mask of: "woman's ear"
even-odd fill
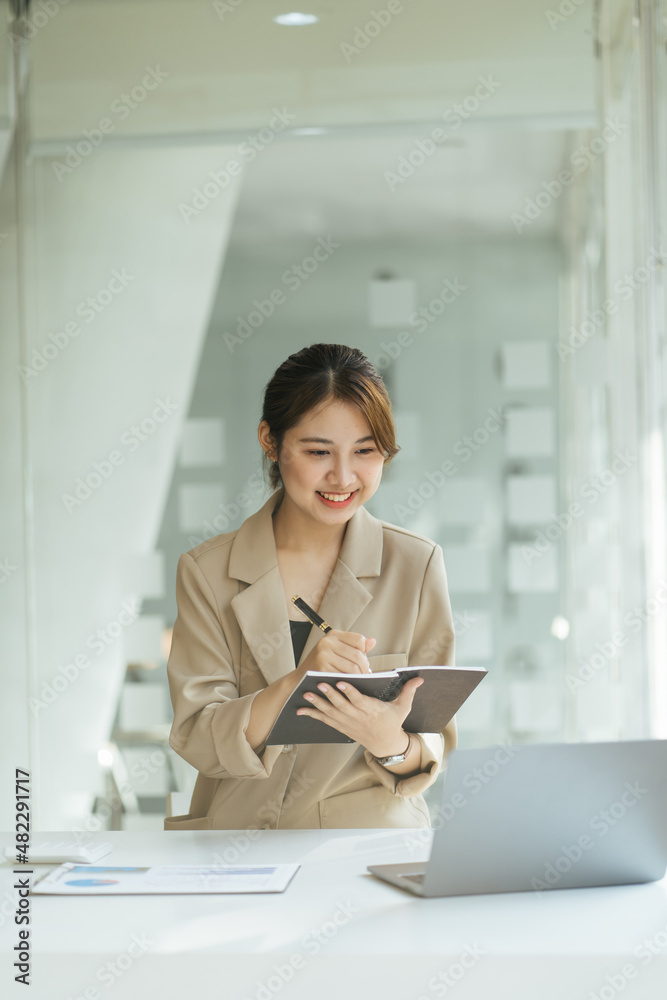
[[[272,437],[268,423],[263,419],[258,426],[258,439],[263,449],[272,461],[276,459],[276,454],[275,443]]]

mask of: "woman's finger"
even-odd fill
[[[357,707],[362,708],[364,701],[368,700],[369,696],[364,695],[355,688],[353,684],[352,684],[341,681],[335,683],[335,688],[343,694],[349,702]]]
[[[345,673],[367,673],[372,671],[368,659],[360,650],[356,650],[356,658],[349,655],[352,651],[352,647],[347,646],[343,643],[336,643],[336,645],[327,649],[323,649],[320,656],[316,660],[316,669],[324,671],[335,671]]]
[[[345,633],[340,637],[337,649],[338,654],[353,665],[346,672],[371,672],[370,664],[365,651],[365,646],[366,642],[365,637],[354,633]],[[350,637],[353,641],[348,641]]]
[[[316,696],[308,700],[307,706],[300,706],[295,713],[298,715],[307,715],[325,722],[337,728],[335,720],[341,723],[340,714],[336,708],[324,698],[318,698]]]
[[[404,684],[400,693],[396,699],[394,699],[394,703],[399,705],[403,708],[410,708],[417,690],[424,682],[424,678],[412,678]]]

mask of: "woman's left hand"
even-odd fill
[[[320,720],[359,743],[377,757],[387,756],[401,753],[405,743],[405,734],[401,726],[410,712],[416,690],[424,682],[422,678],[413,678],[405,683],[399,695],[395,700],[386,702],[360,693],[349,683],[339,682],[334,686],[324,682],[317,685],[321,695],[303,695],[310,702],[310,706],[298,709],[296,715],[307,715]]]

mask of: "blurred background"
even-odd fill
[[[0,563],[0,745],[3,821],[10,824],[14,767],[31,769],[33,826],[40,830],[161,829],[166,808],[186,812],[195,771],[167,747],[171,713],[166,676],[178,556],[210,536],[235,529],[268,498],[256,435],[264,386],[279,363],[303,346],[323,340],[363,349],[382,373],[393,401],[401,449],[368,507],[372,514],[437,540],[443,546],[457,633],[457,663],[488,667],[489,676],[458,715],[461,745],[667,737],[664,334],[667,215],[667,1],[653,0],[380,0],[374,8],[348,0],[310,0],[296,12],[280,0],[0,0],[0,425],[3,476]]]

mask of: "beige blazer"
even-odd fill
[[[404,779],[383,767],[358,743],[258,747],[256,753],[244,737],[255,693],[295,668],[284,587],[279,573],[271,514],[282,492],[278,491],[237,530],[211,538],[179,558],[176,583],[178,610],[167,669],[174,714],[170,747],[199,771],[188,815],[165,819],[165,829],[349,828],[430,827],[429,812],[421,793],[435,781],[447,753],[457,744],[454,719],[441,734],[417,734],[422,748],[420,772]],[[442,551],[433,541],[374,517],[362,506],[348,522],[338,560],[318,612],[336,629],[358,632],[378,640],[368,658],[374,671],[428,663],[453,664],[454,632]],[[323,633],[312,627],[301,658],[306,657]]]

